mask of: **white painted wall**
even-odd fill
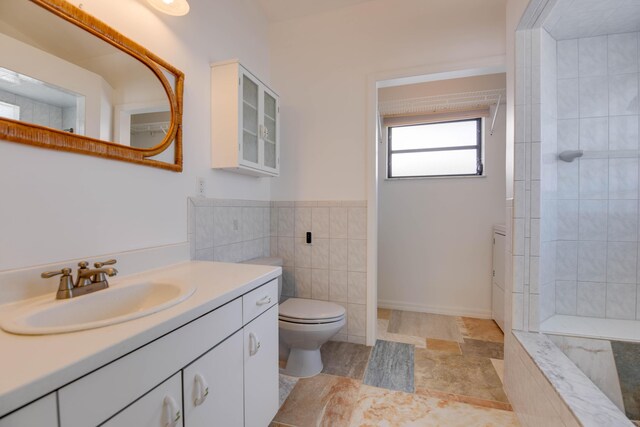
[[[379,72],[503,55],[505,51],[505,0],[402,0],[373,0],[319,14],[275,23],[270,26],[270,42],[273,82],[282,99],[281,110],[282,126],[281,177],[273,181],[272,195],[275,200],[359,200],[366,198],[366,136],[367,78]]]
[[[116,4],[99,0],[82,0],[84,9],[173,64],[185,73],[184,136],[184,170],[182,174],[120,162],[42,149],[0,141],[0,271],[45,263],[187,241],[187,195],[195,195],[197,175],[206,178],[207,197],[269,200],[269,180],[246,177],[210,169],[210,62],[238,57],[255,73],[269,81],[269,55],[267,43],[267,21],[250,0],[190,0],[191,12],[185,17],[171,17],[155,12],[142,0],[119,0]]]
[[[378,306],[446,314],[491,317],[492,225],[504,222],[505,178],[505,110],[503,104],[499,109],[493,136],[490,135],[491,117],[485,119],[485,178],[442,178],[399,180],[386,180],[386,148],[382,148],[379,162],[378,291]],[[486,90],[486,79],[476,78],[476,90]],[[496,88],[504,87],[504,74],[499,84]],[[393,97],[386,93],[385,98]],[[420,91],[415,90],[417,98]],[[466,90],[473,90],[467,85]]]

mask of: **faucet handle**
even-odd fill
[[[40,274],[42,278],[50,278],[59,275],[66,276],[70,276],[72,271],[72,269],[68,268],[64,268],[59,271],[44,272]]]
[[[117,263],[117,260],[115,259],[111,259],[106,261],[100,262],[95,262],[94,265],[95,268],[101,268],[106,265],[113,265]]]
[[[72,268],[64,268],[59,271],[45,272],[41,273],[41,278],[50,278],[61,274],[58,290],[56,295],[56,299],[66,299],[71,297],[74,287],[72,276]]]

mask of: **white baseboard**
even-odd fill
[[[488,319],[492,318],[491,310],[486,310],[470,309],[458,307],[451,307],[433,306],[388,300],[378,300],[378,308],[382,308],[398,310],[418,312],[434,314],[438,314],[454,316],[461,316]]]

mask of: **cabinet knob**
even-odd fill
[[[178,423],[181,418],[181,411],[179,406],[175,400],[170,396],[165,396],[163,403],[164,406],[168,412],[167,420],[169,420],[165,423],[165,427],[175,427]]]
[[[204,378],[200,374],[196,374],[194,378],[195,386],[194,394],[196,395],[194,398],[194,405],[197,406],[201,405],[206,399],[209,393],[209,388]]]

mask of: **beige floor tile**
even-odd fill
[[[450,341],[434,339],[426,338],[426,348],[429,350],[439,351],[458,354],[461,354],[461,351],[459,343],[454,341]]]
[[[485,358],[461,355],[428,350],[416,349],[414,359],[415,389],[432,390],[475,398],[490,401],[508,403],[507,397],[503,390],[503,386],[489,358]]]
[[[458,325],[459,325],[463,337],[486,341],[498,342],[503,343],[504,341],[504,335],[502,331],[494,321],[490,319],[481,319],[466,317],[459,317]]]
[[[404,311],[392,310],[389,322],[388,332],[403,335],[437,339],[452,341],[463,342],[461,334],[455,317],[442,315]]]
[[[475,406],[455,401],[382,389],[363,385],[360,389],[356,406],[351,419],[350,426],[393,427],[415,426],[426,427],[470,427],[514,427],[520,426],[513,412]]]
[[[332,375],[348,377],[362,381],[372,348],[365,345],[343,342],[330,341],[324,344],[321,348],[322,359],[324,366],[323,373]]]
[[[388,341],[410,344],[414,345],[418,348],[426,348],[426,343],[424,337],[413,336],[397,334],[393,334],[388,331],[388,327],[389,321],[382,319],[378,319],[377,324],[377,339]]]
[[[310,378],[304,378],[299,380],[272,422],[288,425],[304,427],[309,426],[322,426],[333,427],[348,426],[357,400],[360,382],[352,379],[324,374],[320,374]]]
[[[391,314],[391,310],[389,309],[379,308],[377,309],[377,313],[378,319],[390,320],[389,319]]]
[[[495,359],[504,359],[504,343],[477,340],[469,338],[464,338],[464,342],[459,345],[463,354],[471,356],[483,357]]]

